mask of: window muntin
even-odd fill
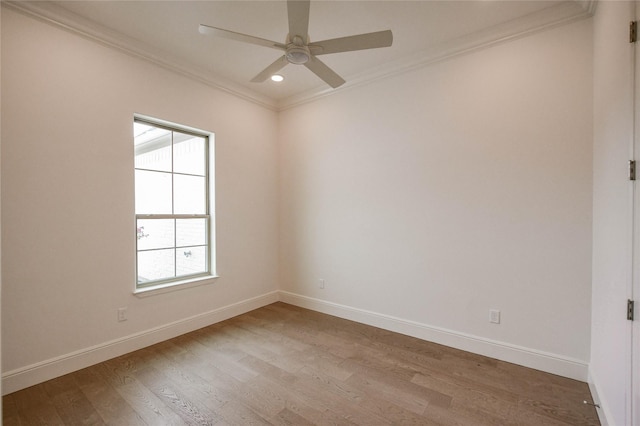
[[[184,129],[179,126],[173,126],[135,118],[134,123],[135,171],[136,253],[136,288],[142,288],[181,282],[193,278],[211,275],[211,222],[209,196],[209,135]]]

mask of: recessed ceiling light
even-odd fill
[[[281,75],[279,74],[275,74],[271,76],[271,80],[275,82],[282,82],[284,79],[285,78]]]

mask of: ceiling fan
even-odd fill
[[[258,45],[284,51],[284,55],[268,66],[250,81],[255,82],[263,82],[288,64],[304,65],[321,79],[333,88],[337,88],[346,81],[316,57],[320,55],[392,46],[393,37],[391,30],[382,31],[338,38],[315,42],[310,42],[308,33],[310,0],[287,0],[288,21],[289,31],[285,43],[281,43],[202,24],[199,27],[200,33]]]

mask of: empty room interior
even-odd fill
[[[633,301],[640,293],[640,201],[635,182],[635,155],[640,152],[635,1],[275,1],[2,1],[1,6],[0,110],[1,350],[3,413],[6,424],[28,424],[29,415],[50,411],[58,423],[129,424],[598,424],[618,426],[640,424],[640,329]],[[126,405],[134,395],[165,408],[147,411],[127,406],[132,417],[114,417],[116,402],[103,403],[100,394]],[[178,360],[192,360],[191,370],[176,374]],[[193,393],[183,395],[177,386],[188,382]],[[511,388],[522,381],[522,394]]]

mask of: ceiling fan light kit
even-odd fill
[[[298,65],[305,64],[309,61],[311,54],[307,46],[300,46],[292,45],[288,47],[285,54],[286,58],[289,63]]]
[[[202,24],[199,28],[200,33],[229,39],[284,51],[284,54],[253,78],[251,82],[264,82],[288,64],[303,65],[330,86],[336,89],[346,81],[316,57],[320,55],[386,47],[392,46],[393,37],[391,30],[382,31],[338,38],[311,43],[307,34],[309,19],[310,0],[287,0],[289,30],[285,44]]]

